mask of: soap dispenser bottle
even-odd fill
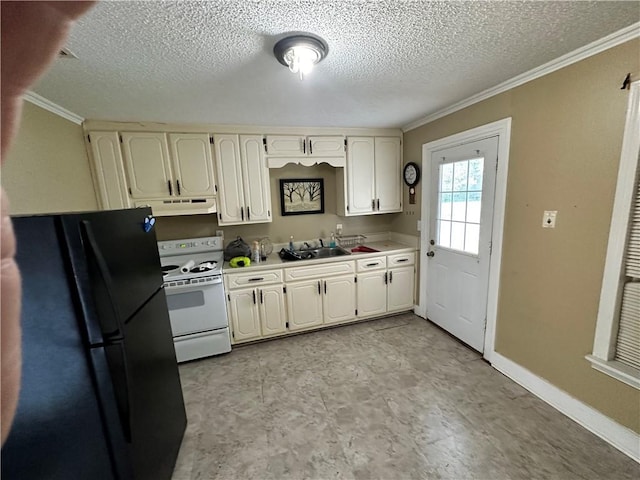
[[[329,243],[330,248],[334,248],[336,247],[336,243],[335,234],[332,232],[331,231],[330,238],[330,245]]]
[[[293,240],[294,242],[294,237],[292,236],[290,236],[289,246],[289,250],[292,251],[294,251],[294,245]]]

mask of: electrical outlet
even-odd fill
[[[421,220],[417,220],[417,231],[421,231]]]
[[[336,227],[336,232],[337,234],[341,234],[342,232],[343,225],[341,224],[337,224]]]
[[[555,228],[556,224],[557,211],[544,211],[542,224],[543,228]]]
[[[220,237],[224,237],[224,233],[223,230],[216,230],[216,236]]]

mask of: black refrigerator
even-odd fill
[[[79,214],[15,217],[13,222],[18,244],[17,259],[22,275],[22,342],[23,356],[22,381],[16,416],[9,436],[1,451],[1,476],[2,480],[61,479],[170,479],[186,425],[186,417],[164,290],[155,234],[145,220],[151,213],[149,207]]]

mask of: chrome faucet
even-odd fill
[[[311,245],[307,242],[306,241],[302,244],[308,249],[312,249]]]
[[[319,241],[321,248],[324,248],[324,244],[322,238],[320,238]]]

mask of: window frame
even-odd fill
[[[638,172],[640,148],[640,81],[635,81],[631,85],[619,168],[608,244],[592,354],[585,357],[591,364],[593,368],[617,379],[640,390],[640,370],[634,368],[614,360],[618,330],[622,294],[624,283],[624,265],[627,242],[631,223],[631,211],[634,201],[635,186]]]

